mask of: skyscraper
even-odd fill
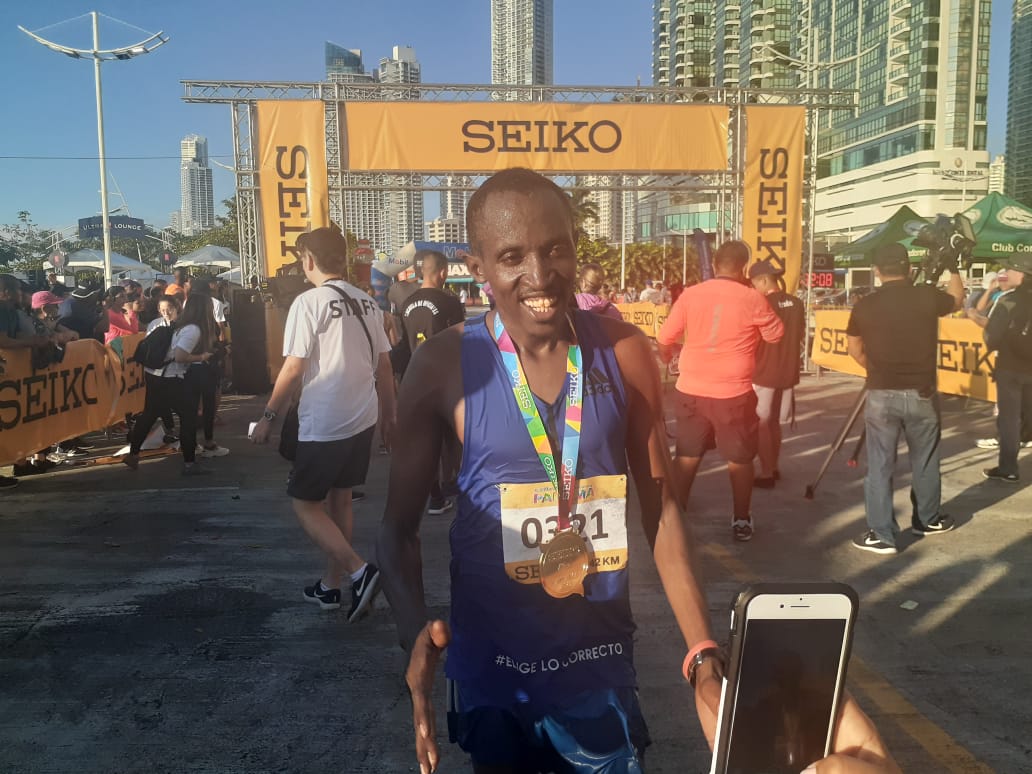
[[[374,80],[373,76],[365,71],[362,58],[362,53],[360,49],[348,49],[336,44],[325,41],[325,56],[326,80],[335,83],[355,83],[370,82]]]
[[[1014,0],[1011,34],[1009,82],[1006,141],[1006,170],[1005,191],[1007,195],[1032,207],[1032,0]]]
[[[553,83],[553,0],[491,0],[491,37],[492,63],[491,84],[547,85]]]
[[[818,140],[817,163],[816,232],[835,241],[848,241],[882,222],[904,203],[923,216],[963,211],[988,191],[987,102],[991,3],[986,0],[812,0],[812,32],[816,87],[858,89],[860,110],[822,112]],[[1019,76],[1028,81],[1028,69]]]
[[[988,193],[1005,193],[1006,166],[1007,167],[1005,155],[997,155],[989,165],[988,182]]]
[[[466,241],[465,215],[468,202],[472,194],[471,191],[461,189],[473,187],[472,177],[460,175],[452,175],[446,177],[443,182],[447,189],[440,192],[440,219],[457,219],[459,223],[459,238],[454,241],[462,242]]]
[[[212,171],[208,163],[208,151],[206,138],[191,134],[181,140],[181,212],[179,222],[179,229],[184,235],[191,236],[214,227],[215,223],[214,214]]]
[[[393,178],[401,180],[408,190],[389,190],[384,195],[384,243],[379,247],[391,253],[413,240],[420,239],[424,231],[424,211],[421,175],[406,175]],[[418,84],[421,80],[420,66],[413,48],[405,46],[393,46],[391,57],[381,59],[377,73],[380,83],[409,84]],[[405,90],[392,96],[397,98],[418,99],[418,91]]]
[[[708,87],[713,85],[713,66],[710,59],[714,44],[714,8],[724,4],[722,0],[698,0],[694,3],[687,0],[653,0],[653,83],[657,86],[686,87]]]

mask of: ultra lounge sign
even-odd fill
[[[341,143],[349,170],[456,172],[492,171],[517,166],[556,172],[661,172],[716,171],[727,169],[727,138],[728,108],[724,105],[651,104],[499,103],[477,102],[435,103],[346,102],[339,105],[344,116]]]

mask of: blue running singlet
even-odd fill
[[[447,676],[466,685],[475,705],[507,707],[515,703],[550,704],[583,691],[636,686],[632,657],[634,625],[629,604],[626,508],[627,476],[626,454],[627,402],[616,356],[597,316],[573,309],[572,316],[583,354],[584,394],[577,502],[570,521],[589,543],[594,564],[584,583],[585,594],[557,599],[546,594],[537,577],[541,546],[555,534],[558,510],[555,492],[528,435],[496,344],[482,316],[466,321],[461,356],[465,403],[465,433],[456,517],[451,528],[452,638],[446,665]],[[553,439],[563,436],[566,386],[552,405],[535,396],[540,414]]]

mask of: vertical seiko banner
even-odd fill
[[[746,110],[747,140],[743,219],[743,238],[751,247],[753,261],[768,260],[783,269],[787,292],[794,293],[800,278],[803,246],[802,231],[802,213],[805,136],[805,107],[749,106]]]
[[[329,225],[327,169],[326,164],[324,102],[315,100],[281,101],[257,101],[257,123],[259,146],[260,198],[264,236],[265,268],[266,276],[274,276],[278,268],[296,261],[294,247],[298,234]]]

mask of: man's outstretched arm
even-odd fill
[[[643,523],[666,595],[688,649],[705,640],[711,639],[708,605],[701,585],[688,524],[677,503],[663,414],[661,383],[648,341],[641,333],[621,339],[616,348],[629,403],[627,456],[639,495]],[[720,672],[712,660],[707,660],[696,671],[696,705],[703,731],[709,743],[713,745],[720,694]]]

